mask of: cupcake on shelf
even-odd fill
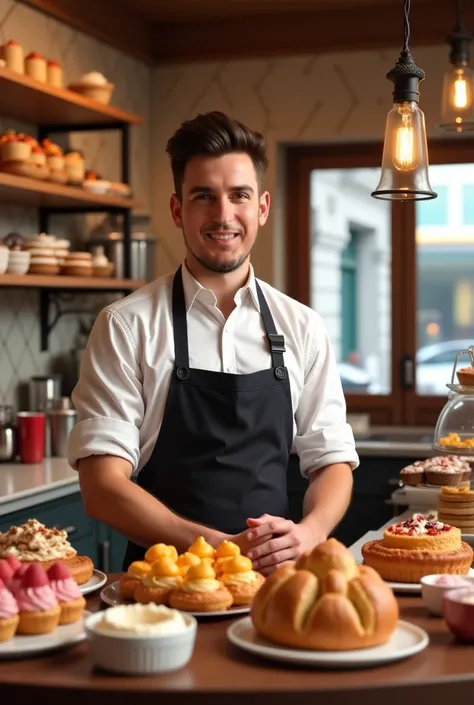
[[[41,143],[44,150],[49,171],[49,179],[58,183],[66,183],[67,179],[65,168],[65,162],[62,148],[58,145],[54,143],[46,137]]]
[[[76,582],[72,577],[70,572],[66,565],[59,560],[48,569],[47,574],[50,586],[60,606],[60,610],[59,625],[70,624],[78,621],[81,617],[86,606],[86,602]]]
[[[31,151],[30,164],[32,168],[31,173],[32,178],[46,179],[49,175],[49,169],[47,165],[46,155],[42,146],[35,140],[31,145]]]
[[[10,640],[14,635],[17,629],[19,622],[19,610],[17,602],[14,596],[7,588],[3,580],[0,577],[0,642],[4,642]]]
[[[40,82],[45,83],[47,82],[47,63],[45,57],[39,52],[32,51],[25,57],[25,71],[26,75]]]
[[[240,547],[236,544],[227,540],[223,540],[216,549],[215,554],[215,560],[214,569],[219,577],[222,572],[222,568],[224,563],[240,555]]]
[[[17,133],[13,130],[9,130],[0,136],[0,154],[1,170],[28,176],[29,172],[28,166],[31,160],[32,148],[32,144],[30,139],[22,133]]]
[[[49,84],[58,88],[63,88],[63,69],[60,63],[54,60],[48,60],[47,63],[47,79],[46,79]]]
[[[85,162],[84,157],[80,151],[71,149],[66,151],[64,155],[64,162],[67,179],[67,183],[74,185],[82,185],[85,178]]]
[[[110,102],[114,88],[114,84],[110,83],[102,73],[96,71],[92,71],[82,75],[78,82],[68,85],[69,90],[80,94],[85,97],[89,98],[103,104],[107,104]]]
[[[88,252],[69,252],[61,268],[61,274],[67,276],[71,276],[92,277],[92,255]]]
[[[5,63],[6,67],[10,70],[21,74],[25,74],[25,61],[23,48],[18,42],[11,40],[1,47],[1,56]]]
[[[26,570],[22,578],[20,586],[15,595],[19,610],[19,622],[16,633],[30,635],[45,634],[53,631],[58,626],[61,612],[57,599],[49,583],[48,577],[44,569],[37,563],[32,563]]]
[[[215,555],[215,551],[213,547],[205,540],[203,536],[199,536],[195,541],[188,549],[188,551],[197,555],[200,559],[209,558],[214,559]]]
[[[136,587],[151,570],[151,564],[144,561],[134,561],[129,565],[127,572],[122,575],[119,581],[119,590],[120,594],[123,598],[133,600]]]
[[[227,587],[233,598],[233,604],[238,605],[250,605],[260,587],[265,581],[264,576],[252,569],[252,563],[250,559],[244,556],[239,555],[224,562],[222,566],[222,574],[220,578],[221,582]]]
[[[160,558],[164,556],[168,557],[175,562],[179,556],[175,547],[171,545],[167,545],[163,543],[159,543],[151,546],[146,552],[144,558],[146,562],[152,564]]]
[[[181,577],[185,577],[188,571],[191,566],[198,565],[202,560],[194,553],[188,551],[178,556],[176,563],[179,569]]]
[[[135,589],[134,593],[134,597],[137,602],[144,604],[151,602],[158,604],[167,604],[170,593],[181,585],[182,579],[180,575],[180,570],[175,561],[168,556],[163,556],[153,563],[150,570],[138,584]]]
[[[208,559],[204,559],[197,565],[191,566],[188,570],[183,583],[180,587],[172,591],[169,597],[169,605],[179,610],[197,612],[225,611],[232,605],[233,601],[232,595],[226,586],[216,579],[216,574]]]

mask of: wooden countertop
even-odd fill
[[[0,677],[2,702],[23,705],[34,703],[53,705],[100,705],[107,699],[115,705],[155,705],[160,702],[169,705],[289,705],[422,705],[445,705],[450,702],[470,703],[474,687],[474,645],[461,644],[454,639],[441,618],[430,617],[419,597],[400,597],[401,617],[422,627],[430,635],[430,646],[420,654],[390,665],[362,670],[320,671],[277,664],[248,655],[234,648],[226,639],[226,630],[230,623],[229,618],[200,623],[194,655],[188,666],[172,674],[149,677],[119,677],[93,670],[89,661],[87,643],[40,658],[0,662]],[[96,593],[88,601],[89,609],[96,611],[102,605]]]

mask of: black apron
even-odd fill
[[[258,517],[265,513],[284,517],[288,516],[287,467],[293,440],[293,415],[289,380],[283,357],[285,346],[283,336],[277,334],[270,310],[258,282],[256,286],[266,334],[261,343],[267,344],[271,353],[272,366],[261,371],[241,375],[189,368],[189,359],[185,297],[180,266],[174,276],[172,299],[175,357],[175,363],[160,431],[150,459],[138,474],[137,484],[153,495],[175,513],[185,518],[230,534],[240,533],[247,528],[246,521],[248,517]],[[124,561],[124,571],[133,560],[142,560],[146,549],[129,542]]]

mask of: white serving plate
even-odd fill
[[[35,655],[41,655],[47,652],[53,651],[69,647],[82,641],[86,638],[84,623],[85,618],[89,616],[90,612],[85,611],[81,619],[75,623],[68,625],[59,626],[51,633],[40,635],[15,635],[11,640],[4,642],[0,642],[0,659],[10,659],[28,657]]]
[[[80,591],[84,596],[95,591],[101,587],[107,582],[107,578],[106,574],[99,570],[94,569],[93,574],[89,581],[79,586]]]

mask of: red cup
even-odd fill
[[[19,412],[17,415],[17,425],[20,462],[31,464],[39,463],[44,459],[45,445],[45,417],[44,413],[36,412]]]

